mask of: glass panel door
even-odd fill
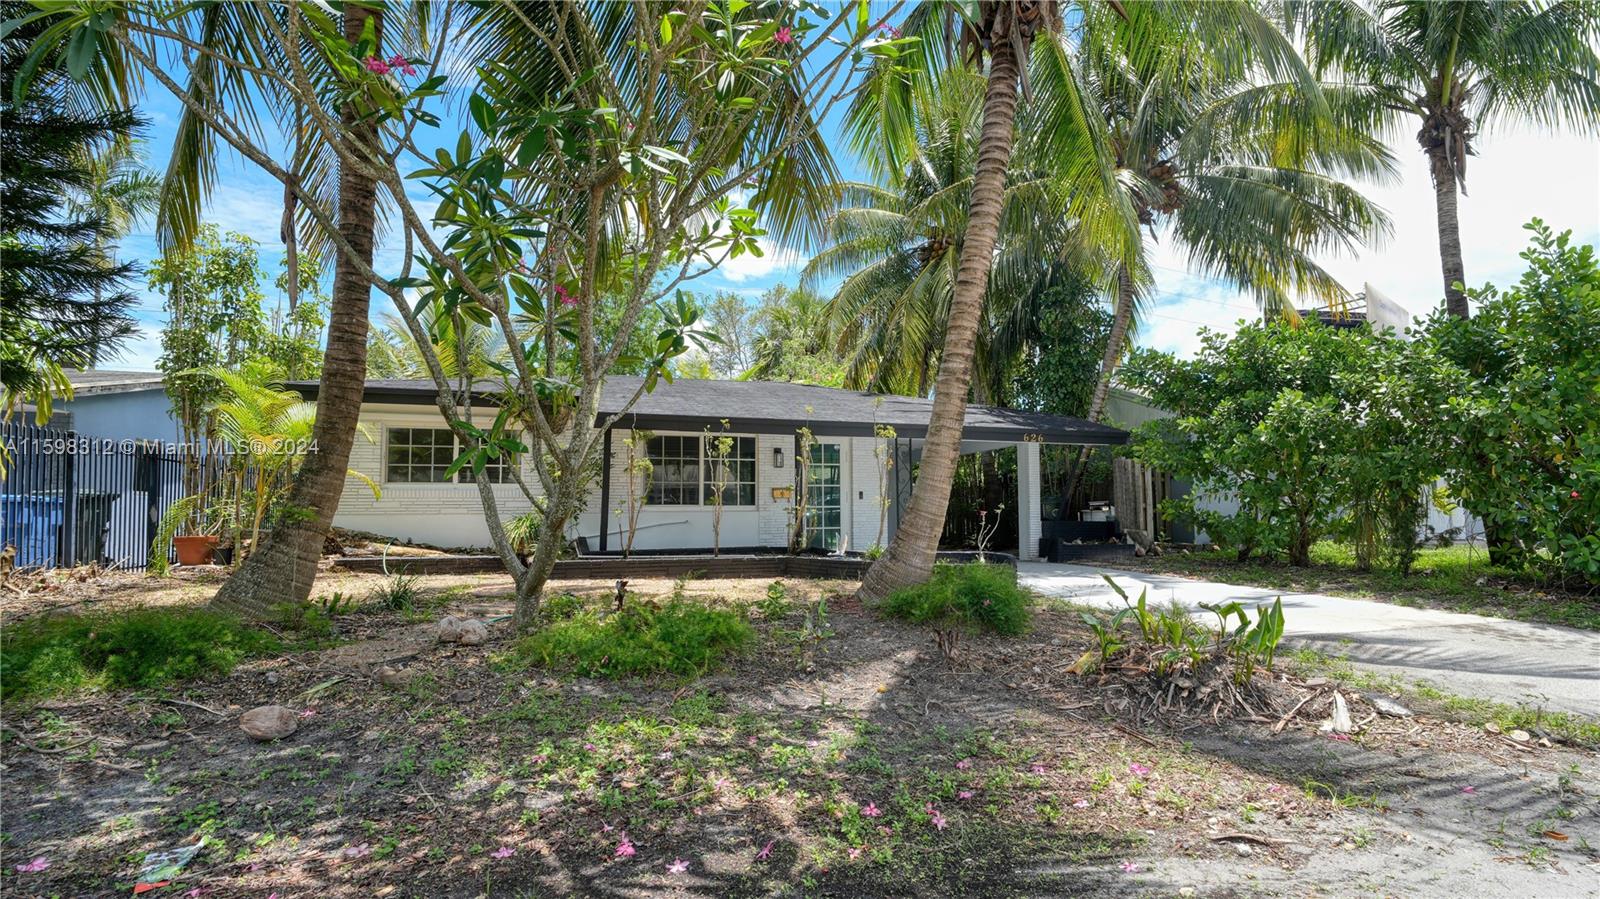
[[[840,443],[817,442],[810,445],[810,462],[808,469],[805,518],[807,547],[833,551],[840,549],[842,542],[842,448]]]

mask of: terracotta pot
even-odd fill
[[[187,566],[210,564],[218,541],[217,535],[188,535],[174,537],[173,542],[179,564]]]

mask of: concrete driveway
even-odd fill
[[[1107,573],[1133,598],[1148,586],[1151,605],[1173,600],[1212,623],[1216,617],[1197,605],[1237,599],[1249,609],[1282,595],[1287,645],[1312,646],[1332,654],[1341,654],[1367,668],[1430,684],[1450,694],[1535,706],[1600,718],[1600,633],[1567,628],[1309,593],[1291,593],[1156,574],[1132,572],[1077,565],[1020,562],[1019,582],[1035,591],[1086,605],[1120,610],[1124,604],[1100,576]]]

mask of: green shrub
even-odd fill
[[[404,612],[412,610],[415,606],[420,593],[418,583],[418,576],[402,572],[393,575],[387,582],[373,590],[370,601],[388,610]]]
[[[35,618],[9,625],[0,637],[0,693],[7,698],[56,695],[87,687],[149,687],[208,674],[226,674],[244,657],[276,650],[280,643],[268,633],[255,629],[233,616],[204,609],[157,609],[151,608],[96,615]]]
[[[1016,585],[1014,569],[1006,564],[937,564],[930,580],[923,584],[897,591],[886,599],[881,610],[885,615],[932,626],[939,631],[980,629],[1004,635],[1015,635],[1025,632],[1029,623],[1030,595]]]
[[[741,649],[755,636],[742,611],[709,608],[689,601],[675,599],[660,608],[629,602],[621,612],[603,616],[583,610],[564,620],[554,621],[522,642],[519,653],[536,664],[549,667],[569,668],[581,674],[612,677],[659,674],[698,675],[715,666],[725,654]]]

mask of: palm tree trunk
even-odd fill
[[[1088,421],[1098,423],[1102,415],[1112,377],[1120,361],[1133,313],[1134,287],[1131,275],[1124,266],[1119,266],[1117,273],[1117,302],[1112,326],[1103,356],[1101,369],[1086,416]],[[1067,520],[1079,482],[1091,449],[1086,446],[1079,449],[1069,470],[1066,483],[1061,495],[1057,520]]]
[[[366,346],[371,285],[353,257],[342,252],[336,258],[328,332],[313,437],[314,447],[296,474],[285,502],[287,512],[219,591],[212,604],[260,619],[280,603],[304,601],[309,595],[326,537],[342,493],[364,393]],[[349,165],[339,166],[338,229],[359,262],[370,267],[373,257],[377,186],[372,179]],[[376,124],[362,121],[353,106],[341,110],[346,138],[359,145],[376,146]],[[344,31],[348,41],[359,41],[365,19],[373,17],[381,46],[381,14],[352,4],[345,6]]]
[[[1465,319],[1470,317],[1468,299],[1464,291],[1455,285],[1465,283],[1463,256],[1459,229],[1457,180],[1445,150],[1439,148],[1428,151],[1431,172],[1435,190],[1438,235],[1445,294],[1445,307],[1449,315]]]
[[[925,581],[931,575],[959,457],[979,319],[992,265],[1009,160],[1013,148],[1019,62],[1010,39],[994,39],[968,220],[937,379],[929,427],[911,500],[885,554],[870,567],[858,594],[865,600],[881,599],[896,589]]]

